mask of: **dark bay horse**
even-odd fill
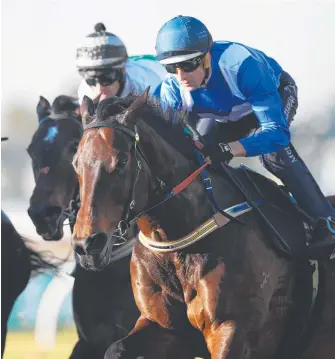
[[[107,99],[101,102],[96,111],[91,100],[85,97],[82,107],[82,116],[85,130],[73,162],[79,180],[81,205],[74,230],[73,242],[76,249],[82,256],[91,255],[97,268],[108,263],[115,241],[113,233],[123,233],[131,222],[137,219],[141,232],[133,250],[131,262],[131,277],[134,296],[141,315],[134,328],[126,338],[113,344],[106,353],[105,358],[188,358],[197,352],[191,349],[202,343],[192,330],[202,334],[212,359],[236,359],[295,358],[301,350],[296,347],[294,333],[301,331],[297,318],[308,314],[309,297],[302,298],[296,289],[309,290],[309,283],[304,281],[312,272],[305,250],[305,233],[302,222],[293,207],[286,202],[286,207],[266,207],[281,229],[298,243],[299,250],[294,261],[273,247],[273,234],[265,229],[254,210],[250,210],[243,195],[225,178],[213,171],[207,184],[198,176],[199,163],[194,153],[194,144],[186,139],[183,127],[167,122],[157,106],[147,103],[147,92],[140,96],[123,99]],[[335,307],[333,298],[326,298],[327,305],[322,306],[327,315],[319,327],[312,343],[299,358],[330,359],[335,351],[334,331]],[[222,208],[228,208],[225,216],[213,215],[213,203],[205,189],[212,188]],[[158,337],[164,331],[175,336],[164,349]],[[257,185],[274,193],[276,186],[263,178]],[[237,223],[233,215],[226,219],[227,213],[241,216],[244,224]],[[334,288],[332,281],[333,270],[327,279],[330,288]]]
[[[32,160],[32,166],[36,185],[30,199],[30,205],[28,209],[28,213],[36,228],[37,233],[42,236],[44,240],[60,240],[63,236],[63,222],[69,215],[69,204],[75,193],[77,183],[77,179],[71,165],[72,159],[77,149],[78,144],[82,134],[81,116],[77,111],[79,105],[77,100],[68,96],[61,95],[54,100],[52,108],[44,97],[40,97],[37,107],[38,123],[38,127],[27,150]]]
[[[17,231],[5,213],[1,210],[1,292],[1,356],[3,356],[5,346],[7,331],[7,322],[11,311],[16,299],[26,287],[31,276],[47,270],[56,270],[56,265],[48,261],[51,257],[46,253],[35,251],[30,245],[28,240],[21,236]]]
[[[57,97],[51,106],[45,98],[41,97],[37,106],[38,127],[28,148],[28,152],[31,158],[36,184],[31,197],[28,212],[39,234],[46,240],[60,240],[63,236],[63,225],[66,218],[70,217],[71,223],[74,224],[73,209],[70,203],[76,196],[78,181],[72,166],[72,159],[82,134],[82,127],[78,101],[74,98],[62,95]],[[139,312],[135,304],[131,288],[129,266],[133,240],[120,247],[110,264],[102,271],[92,271],[77,265],[73,275],[75,277],[73,291],[73,306],[74,318],[78,333],[79,339],[71,355],[72,359],[76,358],[80,359],[103,358],[105,352],[110,344],[126,335],[136,322]]]

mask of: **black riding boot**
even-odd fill
[[[325,250],[330,255],[335,249],[335,210],[324,195],[305,164],[296,151],[291,143],[286,148],[278,152],[260,156],[264,167],[281,180],[288,188],[297,202],[305,212],[317,222],[314,232],[314,237],[310,246],[312,252],[313,248],[317,251]]]

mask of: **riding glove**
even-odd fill
[[[210,144],[205,146],[201,151],[204,156],[210,158],[213,164],[218,164],[222,162],[226,163],[227,164],[232,160],[233,156],[231,149],[229,145],[224,143],[217,143],[213,144]]]

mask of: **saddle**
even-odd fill
[[[306,256],[310,259],[317,260],[327,260],[329,257],[328,249],[325,249],[325,254],[321,251],[316,252],[309,247],[309,243],[314,240],[313,232],[314,222],[302,209],[285,186],[278,185],[270,179],[258,173],[252,169],[244,165],[234,168],[226,168],[232,174],[231,178],[238,182],[238,186],[243,188],[244,192],[248,194],[248,199],[261,204],[257,207],[262,214],[260,219],[264,230],[273,238],[277,237],[281,237],[279,242],[275,240],[273,244],[280,254],[284,251],[278,245],[281,241],[289,251],[292,257],[297,259]],[[283,226],[283,218],[284,217],[287,225]]]
[[[273,181],[265,177],[244,165],[234,168],[220,164],[222,165],[211,169],[217,172],[230,182],[233,187],[238,188],[245,197],[249,205],[258,213],[258,217],[264,229],[273,240],[272,244],[279,253],[286,256],[298,258],[307,256],[312,259],[325,259],[323,258],[318,258],[317,254],[311,253],[308,247],[308,243],[312,238],[312,226],[308,217],[289,193],[284,186],[279,186]],[[190,137],[196,149],[196,153],[202,149],[206,142],[196,129],[187,123],[184,130],[186,135]],[[239,137],[242,131],[250,130],[250,124],[253,119],[248,117],[241,121],[241,128],[237,131],[228,131],[229,135],[234,132],[239,132]],[[286,217],[290,226],[282,226],[282,217]],[[197,153],[198,162],[203,163],[200,156]],[[260,201],[260,205],[254,205]]]
[[[264,214],[264,219],[258,216],[263,230],[267,232],[268,236],[273,239],[279,235],[290,253],[293,259],[298,259],[303,257],[307,257],[307,236],[303,219],[296,205],[292,201],[287,193],[273,181],[260,174],[244,165],[234,168],[228,167],[233,177],[248,195],[247,200],[251,200],[256,203],[259,203],[258,207],[260,212]],[[270,243],[279,254],[284,254],[282,248],[279,247],[277,240]],[[283,219],[287,225],[283,226]],[[272,229],[275,229],[275,234]]]

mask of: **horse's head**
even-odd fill
[[[38,123],[38,127],[27,150],[32,160],[32,165],[36,184],[31,197],[28,213],[34,224],[38,234],[42,236],[45,240],[58,240],[62,238],[63,234],[63,223],[67,215],[66,211],[73,196],[77,183],[77,179],[72,166],[72,160],[75,153],[82,134],[82,127],[79,109],[79,105],[75,98],[61,95],[57,97],[54,101],[51,108],[49,103],[45,98],[41,97],[37,106]]]
[[[95,114],[91,99],[85,98],[82,105],[82,114],[84,129],[84,133],[73,162],[79,180],[80,190],[81,207],[78,213],[73,237],[74,245],[83,266],[98,268],[108,264],[117,237],[113,235],[118,228],[118,234],[123,231],[124,224],[147,207],[159,186],[158,178],[166,183],[173,184],[172,178],[177,181],[185,176],[190,166],[189,162],[184,157],[165,142],[162,136],[172,137],[171,131],[158,136],[153,125],[167,127],[158,108],[147,102],[147,91],[140,96],[122,99],[116,98],[110,98],[100,102]]]

